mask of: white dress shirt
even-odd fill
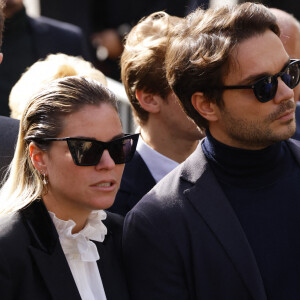
[[[106,300],[106,296],[100,274],[97,264],[97,260],[100,259],[96,245],[90,240],[94,240],[102,243],[107,233],[107,227],[101,222],[106,218],[106,214],[103,210],[93,211],[89,217],[86,225],[79,233],[72,234],[72,230],[76,224],[73,220],[65,221],[57,218],[54,213],[49,212],[58,233],[60,242],[68,263],[80,295],[83,300]]]
[[[176,167],[180,164],[179,163],[161,154],[152,148],[144,142],[141,136],[140,137],[137,146],[137,150],[140,155],[146,164],[149,170],[156,182],[156,183]]]

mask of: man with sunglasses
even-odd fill
[[[229,8],[225,7],[204,11],[199,9],[189,15],[171,36],[166,56],[167,76],[170,84],[188,115],[202,128],[206,129],[207,136],[189,158],[154,187],[126,217],[123,244],[125,261],[132,299],[202,299],[206,300],[243,299],[277,300],[281,299],[300,299],[300,266],[299,262],[300,242],[298,236],[300,224],[300,142],[288,139],[295,133],[295,103],[293,89],[298,85],[300,73],[298,60],[290,59],[279,37],[280,32],[273,14],[261,4],[244,3]]]

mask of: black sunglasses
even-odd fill
[[[86,138],[75,138],[71,137],[59,138],[50,138],[36,139],[37,142],[42,141],[67,141],[68,147],[73,159],[74,163],[79,166],[94,166],[98,164],[105,149],[108,151],[115,164],[123,164],[129,162],[132,158],[135,152],[137,143],[138,142],[139,134],[128,134],[123,137],[118,138],[108,142],[104,142]]]
[[[281,77],[282,81],[291,89],[295,88],[298,84],[300,79],[300,59],[291,59],[289,64],[280,72],[272,76],[267,76],[260,79],[251,85],[242,85],[224,86],[220,89],[253,89],[255,95],[258,100],[263,103],[267,102],[274,98],[276,94],[278,86],[278,77]]]

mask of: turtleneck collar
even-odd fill
[[[4,29],[4,38],[8,36],[14,35],[18,35],[22,33],[26,30],[27,26],[27,16],[26,11],[24,6],[20,11],[16,12],[12,17],[5,20]]]
[[[241,184],[259,184],[260,179],[267,183],[271,183],[277,176],[280,171],[280,165],[283,161],[285,152],[288,151],[285,142],[279,142],[261,150],[248,150],[236,148],[226,145],[218,141],[212,136],[208,130],[207,130],[205,139],[202,146],[204,153],[218,178],[226,182],[233,182]]]

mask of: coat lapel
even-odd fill
[[[124,191],[131,195],[128,201],[131,207],[132,208],[147,192],[151,190],[156,183],[153,177],[144,161],[138,152],[136,151],[133,158],[125,167],[124,172],[121,183],[120,190]]]
[[[287,140],[287,143],[293,154],[298,164],[300,165],[300,141],[292,139],[288,139],[290,140]]]
[[[36,265],[40,272],[53,299],[61,300],[68,299],[81,299],[76,285],[60,244],[57,232],[51,219],[42,201],[36,200],[28,207],[24,209],[21,213],[24,219],[25,223],[32,238],[32,243],[29,247],[29,250]]]
[[[188,199],[214,233],[233,263],[253,298],[257,300],[266,300],[266,296],[261,275],[256,262],[254,255],[243,230],[236,215],[222,190],[209,166],[200,146],[186,161],[183,168],[181,178],[193,184],[193,186],[185,190],[184,193]],[[200,196],[205,194],[205,198]]]
[[[100,258],[97,262],[103,284],[107,299],[108,300],[129,300],[128,291],[126,280],[123,271],[123,267],[121,255],[122,226],[115,226],[116,222],[123,222],[123,217],[121,221],[121,217],[107,212],[107,218],[104,223],[108,229],[108,232],[103,243],[95,242],[97,247]],[[111,220],[114,219],[114,222]]]

